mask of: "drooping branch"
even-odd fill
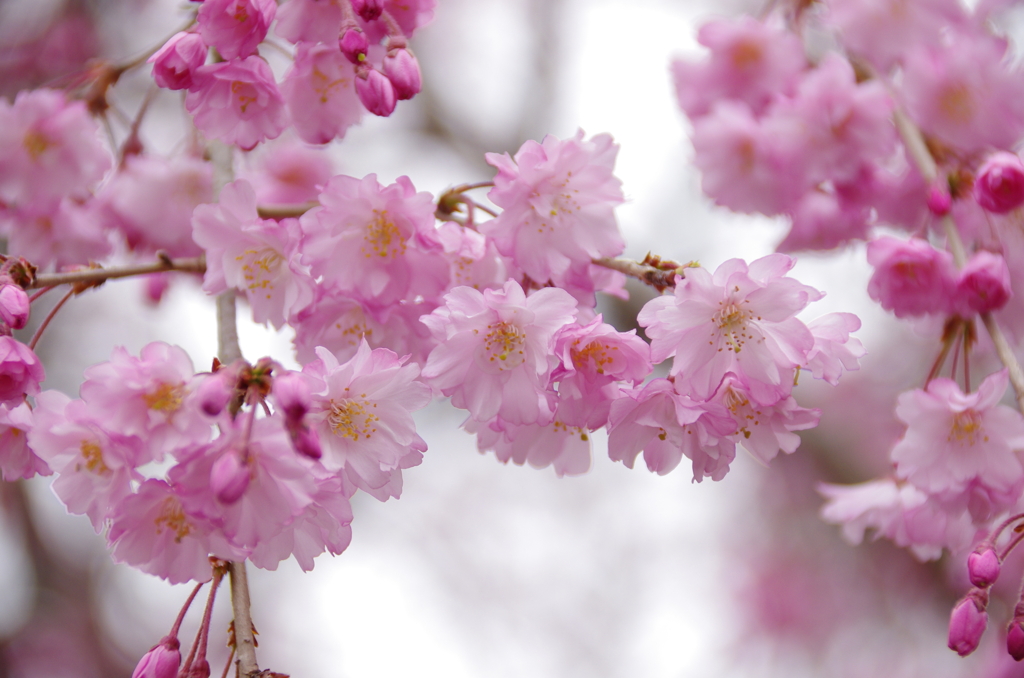
[[[205,257],[171,259],[167,257],[161,257],[154,263],[105,268],[99,267],[56,273],[37,275],[28,288],[47,288],[66,284],[79,285],[84,289],[100,284],[106,280],[173,271],[204,273],[206,269]]]

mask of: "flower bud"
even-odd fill
[[[949,213],[952,205],[952,198],[948,189],[940,185],[933,185],[930,189],[927,198],[927,208],[934,214],[938,216],[943,216]]]
[[[1007,638],[1007,651],[1018,662],[1024,659],[1024,628],[1020,619],[1014,618],[1008,629]]]
[[[204,657],[194,660],[185,678],[210,678],[211,674],[211,671],[209,663]]]
[[[969,655],[976,649],[987,624],[988,615],[985,609],[987,602],[987,593],[978,589],[974,589],[959,601],[952,611],[950,620],[948,642],[949,648],[955,651],[961,656]]]
[[[166,637],[141,658],[133,673],[131,678],[176,678],[181,660],[178,639],[171,637]]]
[[[356,27],[352,27],[345,31],[339,41],[339,47],[344,56],[351,62],[355,64],[365,61],[367,52],[369,45],[366,37],[362,30]]]
[[[319,459],[322,455],[322,450],[318,438],[315,433],[305,426],[297,426],[290,429],[291,436],[293,444],[297,452],[312,459]]]
[[[974,183],[974,196],[980,206],[987,211],[997,213],[1006,213],[1024,204],[1024,164],[1017,155],[1007,152],[996,152],[986,161],[979,170]]]
[[[992,585],[999,576],[1001,564],[999,558],[994,549],[989,546],[981,550],[973,552],[968,557],[968,571],[971,583],[978,588],[986,588]]]
[[[175,90],[188,89],[193,85],[193,73],[206,62],[207,48],[199,34],[180,32],[169,39],[148,61],[153,64],[153,77],[159,87]]]
[[[29,317],[30,305],[28,296],[24,289],[17,285],[7,284],[0,288],[0,318],[13,329],[22,329],[27,323]]]
[[[235,393],[235,376],[232,370],[223,368],[203,380],[197,389],[196,394],[200,407],[205,414],[212,416],[218,416],[228,404]]]
[[[388,52],[383,61],[384,73],[393,85],[398,100],[409,100],[422,90],[422,80],[420,68],[416,59],[408,49],[402,49],[393,49]]]
[[[1009,269],[1003,257],[997,254],[983,250],[978,250],[959,273],[954,294],[953,304],[956,311],[965,317],[1002,308],[1008,301],[1012,293]]]
[[[311,393],[306,378],[299,372],[287,372],[274,378],[272,386],[272,395],[278,407],[289,422],[300,422],[311,406]]]
[[[218,500],[225,504],[233,504],[239,500],[247,488],[250,481],[250,470],[243,460],[241,455],[238,451],[231,449],[224,453],[214,463],[211,469],[210,486]]]
[[[387,117],[394,111],[396,103],[396,96],[394,88],[390,80],[378,71],[372,68],[366,68],[355,80],[356,91],[360,100],[369,112],[382,117]]]
[[[381,15],[383,11],[383,0],[351,0],[351,4],[354,11],[365,21],[372,21],[378,19]]]

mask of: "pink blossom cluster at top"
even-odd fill
[[[150,58],[156,84],[169,89],[188,91],[185,104],[196,125],[206,136],[247,150],[268,139],[276,138],[291,125],[305,142],[320,144],[343,137],[348,127],[359,122],[364,109],[379,116],[391,115],[399,99],[410,99],[421,90],[420,68],[407,43],[415,30],[432,19],[435,0],[356,2],[349,0],[290,0],[279,8],[276,0],[207,0],[199,6],[195,30],[176,34]],[[258,50],[276,17],[276,34],[297,45],[293,62],[279,86],[272,71]],[[210,49],[219,57],[207,64]]]

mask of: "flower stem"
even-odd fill
[[[42,322],[28,344],[28,348],[34,350],[40,339],[43,333],[62,306],[75,294],[75,290],[71,289],[56,304]]]

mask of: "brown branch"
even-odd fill
[[[676,285],[676,277],[685,278],[685,269],[691,267],[689,264],[683,265],[670,261],[663,261],[656,256],[648,254],[642,263],[621,257],[592,259],[592,263],[617,271],[631,277],[636,278],[661,292]]]
[[[252,678],[259,675],[259,668],[256,660],[253,627],[250,612],[250,601],[245,562],[229,562],[230,584],[234,622],[233,623],[235,643],[237,678]]]
[[[279,219],[293,217],[299,217],[320,204],[315,201],[298,204],[287,204],[263,206],[257,206],[257,212],[259,217],[265,219]]]
[[[176,259],[162,258],[155,263],[106,268],[99,267],[49,274],[40,274],[29,284],[29,288],[46,288],[66,284],[84,285],[83,289],[89,286],[95,286],[109,279],[113,279],[171,271],[204,273],[206,269],[205,258],[201,257]]]

